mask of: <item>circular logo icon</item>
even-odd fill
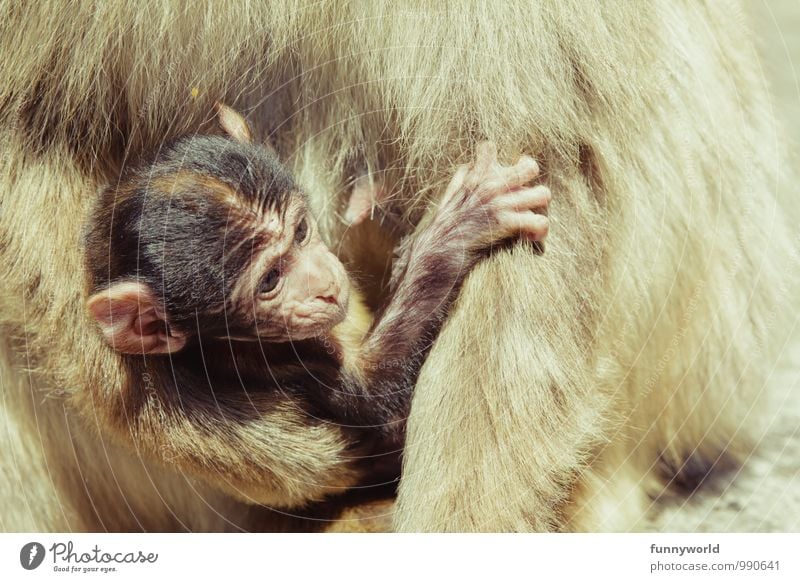
[[[23,568],[27,570],[33,570],[40,566],[44,559],[45,555],[45,549],[43,545],[37,542],[30,542],[23,546],[20,552],[20,562]]]

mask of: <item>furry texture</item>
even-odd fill
[[[507,161],[525,152],[537,157],[556,196],[549,210],[554,224],[544,257],[520,249],[499,253],[473,271],[417,383],[394,526],[402,530],[467,530],[624,529],[635,526],[646,500],[689,461],[703,471],[722,457],[736,459],[759,437],[757,406],[771,358],[766,339],[789,298],[786,262],[790,241],[772,196],[780,156],[763,83],[738,3],[655,2],[648,9],[612,2],[551,1],[489,4],[468,0],[426,9],[423,2],[365,8],[356,2],[249,3],[235,10],[177,3],[5,3],[0,33],[2,83],[2,212],[0,216],[0,310],[4,331],[16,338],[3,357],[3,413],[7,421],[1,486],[3,529],[202,529],[279,527],[271,516],[210,492],[158,462],[166,458],[139,442],[127,426],[110,426],[107,411],[116,404],[125,375],[119,361],[103,350],[85,315],[79,227],[95,191],[131,158],[210,121],[211,102],[220,98],[240,109],[247,105],[284,156],[290,158],[331,240],[356,245],[337,220],[348,180],[358,162],[383,173],[390,204],[401,210],[409,230],[424,214],[427,203],[479,139],[493,139]],[[257,499],[289,506],[324,495],[330,474],[347,481],[346,439],[336,427],[320,426],[315,434],[292,432],[300,419],[287,414],[252,423],[247,447],[275,468],[276,479],[261,481]],[[266,434],[297,439],[296,459],[270,459]],[[230,495],[237,491],[211,467],[199,478]],[[170,446],[205,446],[204,440]]]

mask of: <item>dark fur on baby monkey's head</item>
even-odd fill
[[[169,353],[182,349],[193,336],[242,340],[288,341],[310,338],[342,321],[346,310],[350,284],[343,267],[322,241],[304,196],[288,170],[268,148],[255,144],[245,118],[224,105],[217,105],[217,116],[226,136],[202,135],[184,137],[163,148],[150,162],[125,173],[116,186],[106,189],[98,200],[88,226],[86,240],[88,265],[92,281],[88,309],[111,346],[123,353]]]

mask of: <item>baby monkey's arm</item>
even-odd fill
[[[546,186],[527,186],[539,173],[534,159],[525,156],[512,166],[504,167],[497,164],[495,145],[486,142],[478,147],[475,165],[461,167],[450,183],[431,222],[405,244],[398,262],[401,268],[396,272],[391,300],[378,314],[355,357],[345,357],[335,386],[324,387],[324,397],[332,415],[345,421],[380,428],[391,436],[400,435],[409,409],[412,392],[425,357],[452,306],[462,282],[487,248],[502,240],[519,237],[540,242],[548,233],[548,217],[532,211],[546,209],[552,195]]]

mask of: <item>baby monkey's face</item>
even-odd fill
[[[253,249],[252,260],[233,290],[231,300],[246,327],[251,327],[260,339],[275,342],[306,339],[318,335],[339,323],[346,317],[349,295],[349,281],[342,264],[321,239],[315,220],[309,213],[303,195],[297,194],[292,196],[282,215],[278,210],[265,212],[259,227],[264,243]]]

